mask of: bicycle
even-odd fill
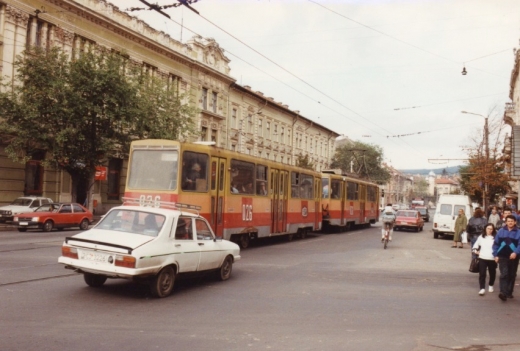
[[[392,225],[391,227],[391,223],[387,222],[384,223],[385,229],[385,231],[383,241],[384,249],[386,249],[389,241],[390,236],[390,232]]]

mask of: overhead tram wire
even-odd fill
[[[392,132],[374,122],[348,107],[319,89],[304,80],[277,63],[272,60],[260,52],[247,44],[235,36],[216,24],[211,21],[199,13],[197,13],[200,17],[209,23],[228,35],[248,48],[273,64],[311,88],[354,114],[359,117],[371,123],[385,131],[392,134]],[[401,141],[414,150],[417,154],[421,156],[425,157],[427,156],[418,152],[415,147],[414,147],[402,139]],[[373,132],[378,134],[384,137],[385,135],[375,130],[369,129]],[[198,33],[184,26],[188,30],[193,33],[200,36]],[[171,21],[179,25],[181,25],[176,21],[167,16]],[[322,106],[326,106],[319,101],[312,99]],[[366,128],[366,127],[361,124],[357,121],[353,120],[354,122],[359,124]],[[241,59],[242,61],[247,63],[246,61]],[[144,1],[140,0],[139,1],[144,3]],[[238,56],[234,55],[233,56],[238,58]],[[342,114],[339,115],[346,117]],[[254,67],[253,65],[250,66]],[[306,94],[303,95],[307,96]]]
[[[430,51],[410,43],[393,36],[369,26],[344,15],[325,6],[313,0],[307,0],[307,1],[315,4],[337,15],[355,23],[366,28],[376,32],[384,36],[388,37],[401,43],[434,56],[444,59],[455,64],[459,64],[472,61],[489,56],[510,50],[511,49],[504,50],[496,53],[483,56],[469,61],[459,62]],[[502,77],[502,76],[473,67],[471,68],[493,76]]]

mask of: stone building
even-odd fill
[[[518,192],[520,188],[520,73],[520,49],[516,49],[514,53],[514,61],[510,81],[510,88],[509,97],[511,102],[506,103],[504,115],[504,121],[513,128],[511,138],[506,138],[504,151],[505,159],[507,165],[506,169],[508,169],[513,180],[512,184],[513,193],[506,195],[508,205],[513,205],[518,209]]]
[[[240,86],[231,75],[228,58],[215,40],[196,36],[185,43],[179,42],[163,32],[157,31],[142,21],[122,11],[105,0],[49,0],[17,1],[5,0],[0,3],[0,57],[2,61],[1,74],[11,78],[15,76],[13,61],[30,45],[43,47],[60,46],[71,58],[95,46],[126,53],[133,64],[139,65],[151,75],[161,76],[177,86],[182,93],[190,93],[200,109],[196,122],[201,134],[192,136],[190,141],[201,140],[216,142],[216,146],[294,165],[298,156],[308,155],[318,171],[328,167],[334,151],[334,142],[338,134],[314,122],[288,106],[247,86]],[[56,201],[70,201],[70,177],[64,172],[43,168],[40,163],[45,157],[45,150],[30,156],[32,160],[24,165],[14,163],[7,158],[4,149],[6,145],[4,139],[0,143],[0,204],[5,204],[22,195],[45,195]],[[126,160],[114,159],[107,163],[107,178],[98,180],[94,186],[94,197],[97,213],[103,213],[111,207],[120,203],[126,180]]]

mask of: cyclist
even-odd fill
[[[396,217],[396,213],[392,207],[392,204],[387,204],[383,211],[382,218],[383,225],[382,232],[382,237],[381,241],[383,242],[385,238],[386,227],[387,228],[388,226],[389,234],[389,241],[391,241],[393,230],[394,225]]]

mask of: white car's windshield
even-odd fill
[[[161,229],[166,218],[162,215],[129,209],[118,209],[110,212],[104,217],[96,227],[100,229],[107,229],[117,231],[121,231],[133,234],[138,234],[150,236],[157,236]]]
[[[31,204],[32,200],[33,199],[27,199],[19,198],[15,200],[14,200],[12,204],[10,205],[23,206],[29,206]]]

